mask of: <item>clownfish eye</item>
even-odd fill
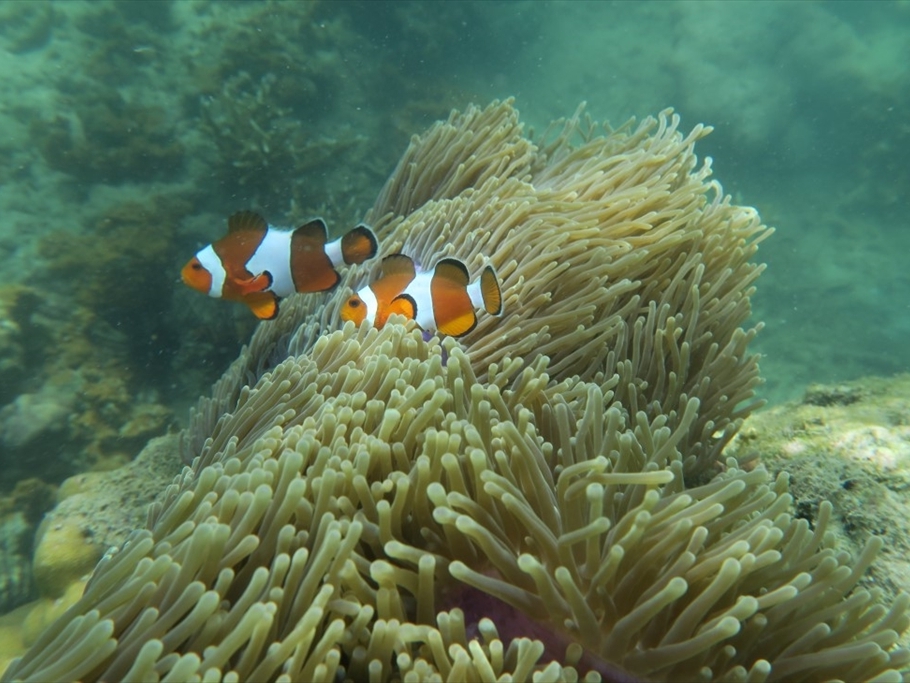
[[[199,271],[199,270],[203,270],[203,265],[202,267],[201,263],[196,262],[191,265],[192,269]]]
[[[349,299],[348,304],[350,307],[355,308],[359,306],[360,305],[360,301],[355,298],[351,298],[353,299]]]

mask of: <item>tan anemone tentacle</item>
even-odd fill
[[[195,680],[199,681],[468,680],[902,680],[910,658],[897,639],[910,623],[907,595],[882,606],[880,592],[857,587],[881,543],[873,540],[855,561],[835,549],[825,528],[831,509],[823,503],[814,529],[793,514],[785,473],[773,479],[762,469],[744,472],[720,452],[750,409],[759,368],[747,345],[758,329],[743,329],[759,265],[752,262],[758,243],[769,233],[752,209],[734,206],[692,150],[709,129],[700,125],[684,135],[673,112],[601,134],[579,112],[540,144],[527,139],[511,101],[454,114],[413,141],[368,216],[383,239],[383,254],[403,249],[424,266],[449,253],[463,259],[474,274],[490,262],[503,280],[504,316],[485,316],[462,340],[429,338],[397,316],[381,330],[340,322],[336,313],[349,291],[376,274],[378,263],[348,270],[336,293],[287,299],[277,321],[261,325],[249,346],[195,412],[183,442],[187,467],[149,512],[149,525],[99,564],[82,598],[6,671],[2,680]]]

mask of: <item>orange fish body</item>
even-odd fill
[[[430,272],[417,273],[412,260],[403,254],[395,254],[384,259],[381,277],[349,298],[341,310],[341,319],[358,323],[367,320],[380,329],[394,312],[415,321],[426,332],[438,331],[442,334],[458,337],[470,332],[477,323],[476,309],[481,308],[491,315],[500,315],[502,311],[502,296],[497,276],[492,266],[487,266],[477,281],[470,283],[467,269],[461,261],[453,258],[442,258]]]
[[[297,292],[318,292],[333,289],[341,279],[336,268],[343,264],[359,264],[375,255],[378,247],[376,237],[370,228],[361,224],[339,239],[328,242],[326,224],[320,219],[315,219],[293,230],[284,230],[268,225],[260,215],[250,211],[241,211],[228,218],[228,235],[199,251],[182,269],[181,276],[185,284],[212,297],[244,302],[261,320],[277,317],[279,300]]]
[[[341,318],[345,321],[353,321],[358,324],[366,320],[378,329],[384,325],[391,312],[390,308],[393,300],[404,291],[407,286],[417,275],[413,260],[403,254],[393,254],[383,259],[381,277],[346,300],[341,311]]]

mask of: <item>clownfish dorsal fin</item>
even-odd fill
[[[386,277],[396,275],[408,276],[409,281],[416,276],[416,268],[413,259],[406,255],[401,253],[397,253],[385,257],[382,262],[382,277]]]
[[[459,286],[467,287],[469,283],[469,274],[465,265],[457,259],[448,257],[439,260],[434,269],[434,277],[439,277]]]
[[[301,238],[307,241],[312,241],[316,243],[324,245],[327,241],[328,237],[328,232],[326,224],[321,218],[316,218],[300,226],[294,230],[295,237]]]
[[[341,251],[344,262],[348,265],[360,264],[376,255],[378,248],[378,241],[372,229],[368,226],[361,223],[341,237]]]
[[[240,231],[252,231],[263,232],[268,229],[268,225],[264,218],[258,213],[248,210],[242,210],[231,215],[228,220],[228,234]]]
[[[243,300],[249,307],[256,317],[262,320],[271,320],[277,317],[279,309],[279,299],[274,293],[270,292],[251,294]]]

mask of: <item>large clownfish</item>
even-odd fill
[[[365,320],[380,329],[391,314],[397,313],[415,321],[423,330],[430,332],[438,330],[442,334],[458,337],[469,333],[477,323],[476,309],[481,308],[491,315],[500,315],[502,311],[502,294],[496,273],[492,266],[486,266],[479,279],[471,284],[467,269],[462,262],[454,258],[442,258],[430,272],[417,272],[413,260],[404,254],[393,254],[383,260],[381,277],[350,297],[341,308],[341,319],[359,324]]]
[[[326,225],[322,219],[315,219],[295,229],[285,230],[268,225],[262,216],[251,211],[241,211],[229,217],[227,235],[199,251],[182,269],[181,276],[185,284],[212,297],[244,302],[259,319],[272,319],[277,316],[279,299],[297,292],[318,292],[330,290],[338,284],[340,276],[336,268],[343,264],[359,264],[376,255],[378,246],[376,236],[367,225],[359,225],[337,240],[328,243]]]

